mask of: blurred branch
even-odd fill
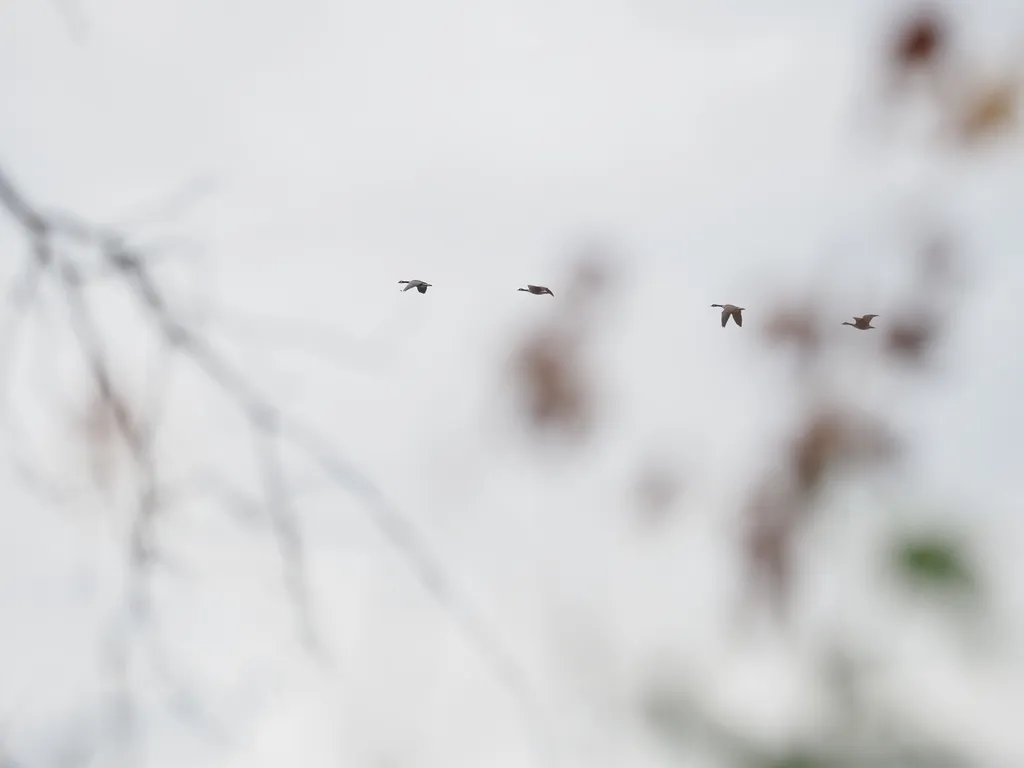
[[[81,290],[81,281],[72,262],[63,261],[60,272],[72,317],[72,326],[87,360],[102,403],[110,412],[137,465],[142,484],[131,539],[132,565],[141,571],[153,558],[152,524],[157,511],[157,487],[152,449],[151,435],[130,413],[125,395],[116,387],[105,356],[100,335]]]
[[[306,581],[306,574],[304,550],[296,516],[292,506],[279,453],[279,429],[275,412],[268,412],[261,417],[254,417],[253,426],[256,431],[254,437],[271,523],[281,554],[285,571],[284,580],[296,612],[304,644],[310,652],[317,650],[317,645]]]
[[[135,727],[128,671],[131,632],[136,623],[148,617],[150,611],[147,576],[155,554],[155,537],[153,526],[158,510],[156,470],[149,431],[138,424],[129,410],[126,397],[116,386],[106,358],[100,333],[83,293],[79,273],[71,261],[61,260],[60,275],[71,316],[71,324],[98,391],[100,412],[99,417],[111,416],[135,463],[139,485],[136,510],[132,521],[129,551],[128,616],[122,632],[115,634],[108,649],[109,668],[116,680],[115,717],[120,736],[126,742],[133,736]],[[48,232],[41,237],[49,237]]]
[[[205,256],[202,245],[189,237],[180,237],[164,236],[139,247],[145,250],[147,264],[154,266],[167,261],[173,256],[176,261],[188,259],[197,261]],[[120,270],[113,268],[105,261],[87,268],[83,265],[79,266],[84,280],[93,283],[108,278],[122,279]]]
[[[301,537],[278,455],[283,442],[290,444],[319,466],[337,486],[360,500],[370,522],[406,562],[416,579],[447,613],[489,665],[501,684],[521,705],[532,735],[543,740],[541,748],[551,756],[545,719],[533,697],[528,676],[467,602],[459,598],[441,560],[433,554],[413,522],[392,506],[380,490],[316,430],[283,414],[280,409],[200,336],[178,319],[153,277],[145,259],[115,231],[97,227],[67,214],[44,215],[27,201],[0,166],[0,204],[23,231],[33,249],[41,270],[52,264],[51,241],[55,235],[84,247],[96,249],[107,268],[130,288],[168,347],[187,359],[231,399],[249,422],[260,458],[265,500],[286,566],[286,581],[308,641],[311,626]],[[149,433],[134,422],[107,366],[96,324],[82,293],[82,280],[74,264],[64,259],[61,264],[61,276],[77,336],[102,399],[110,407],[119,431],[130,449],[142,479],[132,536],[131,559],[135,574],[140,577],[153,556],[153,525],[157,510],[157,487]],[[133,593],[132,611],[142,608],[144,593]]]
[[[198,176],[190,179],[182,185],[180,189],[162,200],[137,207],[136,211],[120,217],[115,226],[119,229],[137,228],[147,221],[161,220],[166,221],[177,218],[196,206],[199,202],[213,194],[216,184],[213,178],[206,176]]]
[[[211,330],[217,330],[243,343],[250,343],[255,347],[271,349],[278,348],[293,353],[305,353],[321,361],[335,364],[342,369],[358,365],[361,369],[370,368],[379,371],[383,369],[385,360],[368,341],[361,341],[337,330],[305,319],[278,316],[273,317],[232,309],[222,308],[209,313],[206,317]]]
[[[23,320],[35,299],[39,286],[42,270],[38,261],[33,260],[28,263],[16,283],[8,294],[9,319],[4,324],[3,336],[0,340],[0,376],[3,380],[0,384],[0,389],[6,394],[9,370],[13,367],[9,358],[13,356],[13,347]]]
[[[39,260],[33,259],[27,262],[8,294],[7,300],[8,318],[3,324],[0,337],[0,418],[9,427],[8,397],[11,372],[15,366],[16,347],[23,321],[35,301],[40,285],[43,268]]]
[[[513,656],[491,632],[487,624],[465,601],[458,599],[440,561],[427,548],[413,524],[393,507],[375,484],[357,471],[314,431],[293,423],[288,431],[291,441],[311,458],[339,485],[361,499],[375,526],[411,566],[423,586],[446,612],[481,655],[501,684],[519,702],[534,737],[538,740],[537,747],[552,765],[555,761],[554,746],[547,722],[533,692],[529,677]]]

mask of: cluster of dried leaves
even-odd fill
[[[747,505],[744,549],[750,568],[751,584],[782,609],[791,593],[793,543],[819,503],[830,480],[894,462],[901,456],[901,441],[883,415],[869,412],[865,404],[843,398],[828,373],[852,336],[836,332],[834,317],[810,298],[782,301],[766,318],[761,337],[771,348],[796,350],[798,363],[792,385],[800,390],[806,408],[787,441],[767,453],[772,458]],[[524,415],[538,432],[554,431],[579,441],[588,435],[595,418],[593,376],[584,354],[590,326],[588,312],[600,298],[608,269],[592,259],[579,262],[565,303],[542,325],[525,338],[517,352],[518,378]],[[873,339],[878,339],[876,365],[925,370],[951,317],[950,288],[953,282],[955,249],[952,239],[933,231],[916,246],[916,281],[906,297],[882,311],[887,323]],[[681,486],[676,470],[658,459],[642,463],[635,481],[634,500],[647,521],[658,520],[677,498]]]
[[[944,132],[965,146],[993,138],[1013,127],[1016,122],[1021,89],[1021,74],[1009,68],[995,73],[981,74],[975,63],[956,54],[951,25],[946,15],[938,6],[928,5],[920,8],[896,26],[890,39],[887,64],[890,92],[900,99],[915,91],[929,100],[941,116]]]
[[[900,442],[883,416],[865,413],[856,402],[842,402],[836,392],[830,391],[825,370],[828,339],[835,338],[812,299],[779,307],[765,324],[765,338],[771,343],[796,347],[803,366],[798,374],[808,407],[790,443],[777,453],[779,461],[767,470],[768,479],[759,484],[748,505],[747,549],[753,583],[765,589],[780,607],[784,605],[791,591],[792,542],[813,509],[827,480],[841,472],[893,461],[899,456]],[[910,87],[915,79],[925,84],[965,142],[973,142],[1010,126],[1016,109],[1017,89],[1013,77],[997,83],[964,78],[966,63],[952,55],[949,25],[940,10],[929,7],[914,13],[897,27],[889,46],[889,68],[901,87]],[[924,370],[951,319],[950,295],[955,287],[956,244],[939,226],[916,248],[916,284],[904,299],[882,313],[886,320],[876,364],[909,366]]]
[[[750,587],[759,591],[782,613],[794,597],[794,542],[823,505],[826,489],[837,480],[856,481],[865,472],[899,462],[904,446],[891,419],[869,410],[856,393],[843,395],[827,371],[845,351],[814,299],[783,302],[763,325],[765,342],[777,349],[794,349],[798,352],[793,382],[806,405],[789,437],[774,450],[745,506],[743,532]],[[797,766],[838,768],[864,765],[969,766],[977,763],[950,746],[901,732],[897,715],[881,731],[878,726],[885,718],[874,704],[866,704],[857,693],[863,670],[849,669],[843,686],[823,675],[827,691],[842,705],[835,732],[807,744],[770,750],[708,716],[698,701],[681,693],[680,687],[657,684],[646,702],[648,721],[666,738],[679,742],[688,755],[701,740],[713,752],[735,764],[775,768]],[[967,73],[971,65],[953,53],[950,25],[940,10],[929,6],[900,23],[889,41],[887,68],[905,97],[917,85],[932,99],[962,149],[1012,129],[1018,101],[1018,78],[1010,73],[985,79]],[[944,226],[937,226],[907,256],[917,260],[914,284],[902,301],[878,310],[885,320],[870,365],[882,371],[895,368],[928,373],[955,313],[951,296],[958,290],[963,254]],[[977,596],[980,582],[956,537],[933,531],[901,537],[892,545],[892,564],[908,582],[931,589]]]
[[[774,449],[744,508],[743,539],[751,589],[759,590],[781,614],[790,605],[799,585],[794,583],[794,543],[825,503],[824,494],[836,480],[859,482],[870,470],[897,465],[905,447],[892,420],[829,379],[829,367],[845,354],[842,336],[832,332],[832,322],[812,298],[782,302],[763,325],[764,341],[773,348],[797,351],[792,383],[806,404],[789,436]],[[643,704],[648,721],[666,740],[676,742],[687,756],[701,745],[730,764],[760,767],[852,768],[861,765],[966,767],[978,764],[963,752],[937,739],[903,731],[899,713],[885,713],[862,698],[860,684],[865,672],[850,660],[839,683],[833,675],[821,675],[827,692],[837,704],[835,727],[806,743],[771,749],[709,716],[697,697],[684,694],[685,687],[658,681]],[[936,7],[923,8],[902,21],[888,41],[886,68],[900,96],[910,99],[916,87],[932,100],[961,150],[1005,133],[1015,125],[1020,78],[1011,72],[984,78],[972,74],[970,63],[953,52],[951,27],[945,15]],[[916,274],[907,296],[890,307],[878,308],[885,323],[869,343],[877,341],[873,359],[866,361],[858,354],[857,366],[931,373],[941,342],[956,314],[951,297],[961,286],[963,251],[941,224],[907,253],[916,260]],[[944,594],[979,595],[980,581],[956,535],[927,531],[898,537],[891,548],[891,564],[906,582]],[[833,639],[844,650],[853,647],[846,637]]]
[[[772,462],[748,503],[746,542],[752,584],[766,592],[779,608],[784,607],[790,594],[793,541],[821,499],[829,481],[856,472],[891,464],[901,456],[902,443],[886,416],[868,411],[868,404],[842,394],[830,371],[844,352],[850,336],[836,333],[828,315],[811,299],[784,302],[769,315],[764,326],[764,341],[775,348],[796,348],[799,362],[793,383],[806,406],[788,443],[771,452]],[[886,321],[871,365],[926,371],[954,312],[950,300],[953,286],[955,247],[951,239],[933,231],[907,256],[916,259],[916,280],[906,296],[881,312]]]
[[[828,374],[851,337],[835,333],[834,319],[812,296],[780,302],[762,326],[764,341],[773,348],[795,351],[798,363],[793,382],[806,406],[790,437],[768,454],[771,458],[746,505],[743,541],[752,585],[782,611],[793,592],[793,544],[821,502],[829,482],[893,464],[900,458],[903,445],[893,426],[883,414],[871,412],[866,403],[842,394]],[[587,328],[585,308],[600,296],[606,270],[592,258],[579,263],[571,292],[575,298],[525,340],[517,352],[525,416],[540,431],[556,430],[578,439],[588,434],[594,420],[593,378],[582,355]],[[969,143],[1011,125],[1016,103],[1015,79],[979,82],[963,75],[969,64],[953,54],[947,20],[939,10],[930,6],[912,14],[897,26],[888,44],[887,69],[908,99],[913,86],[924,86],[957,128],[957,136]],[[957,286],[957,243],[944,226],[936,225],[907,253],[916,266],[914,283],[901,300],[878,310],[886,320],[872,338],[878,341],[874,366],[927,371],[954,311],[949,300]],[[671,505],[679,491],[678,476],[662,461],[642,465],[634,487],[636,503],[648,519],[655,519]]]

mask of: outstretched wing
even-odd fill
[[[742,327],[743,324],[741,310],[733,310],[732,316],[737,326]]]
[[[428,286],[425,284],[421,284],[417,286],[416,286],[418,290],[421,294],[425,294],[427,290]]]
[[[727,325],[730,315],[730,309],[723,309],[721,315],[721,325],[723,328]]]
[[[866,322],[870,323],[870,321],[874,318],[878,317],[880,315],[874,314],[867,314],[861,317]]]
[[[408,291],[410,289],[417,287],[414,282],[410,281],[402,290],[402,292]]]

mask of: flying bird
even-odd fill
[[[867,314],[860,317],[854,317],[854,322],[843,321],[842,325],[848,325],[855,328],[863,330],[871,329],[875,329],[876,327],[870,324],[873,318],[878,317],[878,314]]]
[[[415,287],[421,294],[425,294],[427,290],[431,285],[421,280],[415,279],[413,280],[400,280],[398,284],[407,284],[405,288],[401,290],[404,292]]]
[[[721,319],[721,326],[725,328],[731,316],[737,326],[742,327],[742,317],[741,313],[745,308],[740,307],[730,304],[723,305],[719,304],[711,304],[713,308],[722,308]]]
[[[539,295],[547,294],[553,297],[554,295],[552,291],[548,288],[543,286],[533,285],[528,284],[527,287],[518,289],[520,291],[526,291],[532,294]]]

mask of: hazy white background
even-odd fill
[[[980,748],[993,765],[1021,765],[1024,743],[1012,713],[1024,711],[1024,667],[1014,652],[1024,598],[1015,566],[1024,535],[1020,478],[1024,352],[1015,322],[1022,279],[1024,167],[1016,140],[966,158],[932,152],[905,138],[880,139],[871,110],[879,47],[894,4],[862,1],[670,2],[659,0],[280,2],[90,0],[70,7],[85,22],[76,44],[55,2],[8,0],[0,8],[0,161],[36,202],[125,228],[143,243],[179,238],[163,274],[177,302],[293,413],[306,415],[421,525],[466,593],[533,677],[567,765],[652,767],[676,760],[644,732],[634,701],[654,654],[672,653],[709,698],[771,739],[790,732],[814,706],[791,647],[751,643],[726,620],[736,585],[730,517],[770,438],[788,423],[781,371],[754,341],[760,313],[782,291],[794,292],[826,277],[836,322],[869,311],[886,316],[907,278],[899,256],[911,241],[903,213],[923,201],[957,225],[973,256],[966,293],[934,383],[840,372],[896,411],[915,452],[912,480],[846,503],[847,516],[818,534],[824,557],[808,559],[812,588],[797,636],[855,632],[902,660],[892,686],[913,692],[912,712],[938,732]],[[147,766],[524,766],[538,763],[519,709],[366,521],[358,504],[296,459],[292,476],[306,536],[317,618],[333,659],[324,669],[300,655],[273,542],[264,525],[239,524],[216,499],[186,498],[165,514],[164,545],[180,571],[158,574],[155,624],[170,667],[208,711],[198,727],[168,711],[169,690],[139,656]],[[119,606],[120,528],[131,505],[90,491],[87,454],[68,422],[84,406],[83,377],[53,288],[23,324],[11,370],[6,447],[66,488],[72,500],[47,504],[5,462],[0,509],[0,734],[27,765],[56,765],[61,742],[103,736],[101,640]],[[594,442],[575,459],[533,446],[508,409],[506,363],[517,335],[552,311],[555,300],[515,292],[528,281],[561,290],[568,278],[567,248],[593,232],[609,235],[623,255],[594,364],[606,404]],[[967,519],[992,574],[1002,642],[994,662],[963,664],[929,620],[872,604],[860,559],[892,506]],[[211,465],[257,499],[253,451],[243,422],[185,363],[171,366],[124,297],[102,286],[93,294],[116,356],[140,397],[165,378],[171,384],[160,448],[166,482],[181,485]],[[686,468],[685,515],[650,537],[636,532],[625,504],[634,468],[659,449]],[[988,0],[958,11],[965,45],[987,65],[1008,60],[1024,29],[1024,5]],[[0,270],[11,280],[27,259],[21,238],[6,222],[0,230]],[[747,306],[745,329],[720,329],[713,302]],[[418,277],[435,284],[426,295],[398,292],[397,280]],[[162,204],[181,190],[189,204],[169,217]]]

